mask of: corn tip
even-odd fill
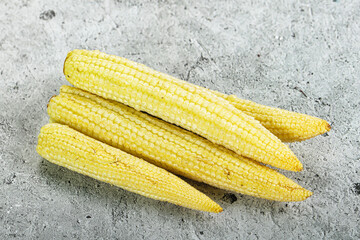
[[[73,55],[76,50],[77,52],[77,49],[76,49],[74,50],[73,50],[69,52],[68,53],[64,61],[63,68],[63,73],[66,77],[65,69],[66,63],[69,58]]]
[[[47,108],[48,108],[50,103],[53,98],[57,96],[58,95],[53,95],[49,100],[47,104]]]
[[[299,188],[297,188],[292,191],[291,195],[293,196],[295,196],[290,199],[284,201],[290,201],[294,202],[299,201],[303,201],[307,199],[308,198],[314,194],[310,191],[302,187]]]
[[[303,170],[303,166],[301,162],[300,162],[297,158],[292,161],[289,161],[293,163],[288,164],[290,165],[284,166],[274,166],[279,168],[281,169],[290,171],[299,172]]]
[[[298,197],[300,198],[295,201],[303,201],[307,199],[308,198],[314,194],[310,191],[304,188],[302,188],[297,190],[299,193],[299,195],[302,197]]]
[[[298,172],[302,171],[303,170],[303,166],[299,159],[294,155],[290,158],[289,158],[288,162],[290,163],[286,168],[282,168],[282,169],[287,170]]]
[[[223,212],[223,208],[218,205],[217,206],[213,211],[215,213],[219,213]]]
[[[303,166],[301,162],[299,161],[297,165],[295,167],[295,171],[298,172],[302,171],[303,170]]]
[[[304,189],[306,194],[305,196],[305,200],[306,199],[313,195],[313,192],[310,191],[306,189]]]
[[[62,85],[60,88],[60,92],[63,91],[67,91],[69,89],[73,89],[77,87],[66,85]]]
[[[67,85],[62,85],[60,88],[60,93],[61,93],[66,89]]]
[[[326,121],[324,121],[324,124],[326,132],[330,131],[331,129],[331,125]]]

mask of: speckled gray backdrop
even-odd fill
[[[141,1],[50,1],[22,0],[24,1],[0,1],[0,239],[60,239],[64,238],[85,239],[284,239],[360,239],[360,190],[360,63],[360,12],[360,0],[287,1],[246,0],[240,1]],[[304,171],[297,173],[284,173],[315,193],[305,202],[293,203],[273,202],[226,192],[203,184],[190,182],[224,207],[224,212],[218,215],[199,212],[148,199],[91,179],[49,163],[36,154],[35,148],[40,127],[47,122],[46,105],[50,97],[58,92],[60,85],[67,84],[62,73],[62,65],[67,52],[75,48],[98,49],[135,60],[194,83],[269,105],[318,116],[329,121],[333,128],[330,133],[305,142],[290,144],[304,165]]]

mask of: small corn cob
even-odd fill
[[[48,113],[52,120],[67,125],[87,135],[144,159],[158,166],[166,169],[174,173],[224,189],[267,199],[281,201],[300,201],[309,197],[311,193],[289,179],[275,171],[254,161],[240,156],[195,134],[143,113],[117,102],[105,99],[79,89],[67,86],[62,86],[59,95],[50,99],[48,106]]]
[[[225,99],[238,109],[247,114],[253,117],[261,123],[266,128],[282,141],[286,142],[303,141],[330,131],[331,127],[329,123],[322,119],[308,115],[285,110],[283,109],[276,108],[263,105],[247,100],[241,99],[234,95],[228,95],[209,90],[214,94]]]
[[[302,170],[302,165],[290,149],[256,120],[237,109],[227,101],[201,88],[128,60],[123,58],[105,54],[98,51],[74,50],[68,54],[64,64],[64,73],[68,81],[77,87],[109,99],[115,100],[141,111],[147,112],[164,120],[178,125],[186,129],[194,132],[208,139],[213,142],[224,146],[242,155],[279,168],[296,171]]]
[[[174,175],[143,160],[100,142],[61,124],[54,123],[43,126],[41,130],[38,139],[37,152],[43,157],[49,161],[77,172],[139,194],[153,199],[170,202],[175,204],[193,209],[218,213],[222,211],[222,208],[205,195],[194,188],[181,179]]]

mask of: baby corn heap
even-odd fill
[[[302,170],[302,165],[290,149],[256,120],[236,108],[228,101],[204,89],[151,69],[145,66],[120,57],[105,54],[98,51],[74,50],[68,54],[64,64],[64,73],[68,81],[77,87],[109,99],[115,100],[139,110],[147,112],[166,121],[173,123],[202,136],[217,144],[222,145],[242,155],[279,168],[296,171]]]
[[[221,207],[205,195],[194,188],[181,179],[165,170],[155,166],[143,160],[100,142],[64,125],[55,123],[51,123],[42,127],[38,139],[37,152],[43,157],[49,161],[77,172],[139,194],[156,200],[167,201],[182,206],[198,210],[218,213],[222,211]]]
[[[217,213],[223,211],[220,206],[181,179],[167,171],[231,191],[276,201],[302,201],[313,194],[276,171],[254,160],[280,168],[296,171],[302,170],[302,165],[291,151],[282,141],[302,141],[327,132],[331,127],[326,121],[315,117],[266,106],[200,87],[180,80],[124,58],[105,54],[98,51],[74,50],[68,54],[64,64],[64,73],[68,81],[89,92],[67,86],[62,87],[59,95],[52,98],[47,106],[51,122],[42,128],[38,140],[37,150],[40,155],[52,162],[88,176],[154,199],[165,201],[189,208]],[[157,117],[154,117],[139,111],[145,111]],[[180,128],[169,123],[176,124],[186,129]]]
[[[281,201],[301,201],[310,196],[310,192],[274,170],[238,155],[228,150],[192,133],[158,119],[137,111],[127,106],[117,102],[105,99],[79,89],[63,85],[59,95],[51,99],[48,105],[48,114],[53,121],[65,124],[87,135],[139,157],[174,173],[224,189],[267,199]]]

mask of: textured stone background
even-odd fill
[[[104,238],[133,239],[263,239],[271,238],[288,239],[360,239],[360,233],[360,110],[360,1],[353,0],[291,1],[242,0],[238,1],[143,1],[52,1],[0,1],[0,223],[0,239],[51,238],[99,239]],[[109,53],[124,56],[197,84],[250,99],[265,104],[318,116],[329,121],[333,128],[330,133],[305,142],[290,144],[304,165],[303,173],[284,173],[315,193],[303,203],[279,203],[233,194],[198,183],[190,182],[223,206],[224,212],[218,215],[198,212],[145,198],[88,178],[49,163],[35,152],[37,135],[41,126],[47,122],[46,105],[50,97],[58,92],[60,85],[67,84],[62,74],[62,65],[67,52],[75,48],[99,49]]]

